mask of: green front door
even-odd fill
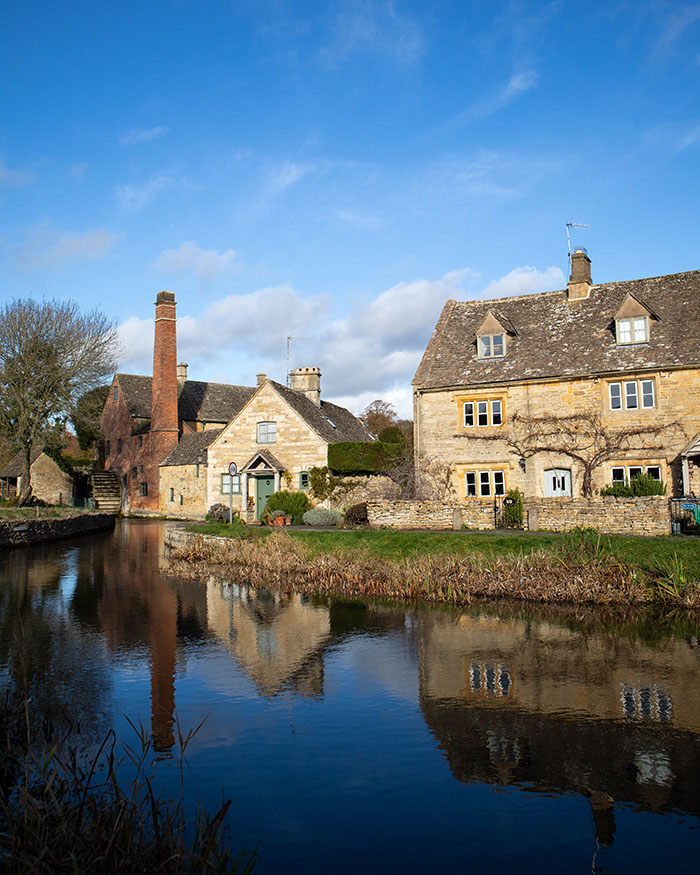
[[[273,475],[256,476],[256,518],[260,519],[262,513],[265,507],[267,500],[274,492],[274,479]]]

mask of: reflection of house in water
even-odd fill
[[[452,772],[458,780],[522,786],[545,792],[576,792],[589,797],[600,842],[610,844],[614,831],[613,802],[632,802],[654,810],[677,808],[700,816],[697,788],[700,771],[700,651],[685,640],[669,640],[659,650],[630,639],[606,637],[603,633],[581,634],[552,623],[464,614],[458,618],[438,612],[419,615],[420,699],[425,718],[446,753]]]
[[[327,606],[315,606],[305,597],[295,593],[283,593],[237,586],[210,580],[207,585],[208,627],[226,646],[262,693],[272,695],[290,688],[302,694],[321,695],[323,691],[323,652],[330,640],[330,614]]]

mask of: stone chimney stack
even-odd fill
[[[588,299],[592,285],[591,278],[591,262],[586,250],[581,247],[577,247],[571,256],[571,273],[568,284],[568,301],[572,301]]]
[[[167,454],[168,446],[177,444],[179,427],[178,418],[178,377],[176,343],[176,305],[174,293],[166,291],[162,291],[157,294],[155,323],[154,356],[152,390],[151,433],[159,433],[163,439],[158,441]]]
[[[265,381],[267,377],[268,376],[264,373],[258,373],[256,376],[257,382],[257,386],[260,387]]]
[[[178,383],[184,383],[187,379],[188,367],[188,363],[179,363],[177,366],[177,375]]]
[[[321,400],[321,372],[319,367],[300,367],[290,372],[290,388],[295,391],[305,394],[316,406],[320,406]]]

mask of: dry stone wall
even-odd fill
[[[591,527],[607,534],[662,536],[671,534],[669,502],[666,497],[658,496],[631,498],[601,497],[587,498],[544,498],[524,503],[530,529],[546,529],[556,531],[566,531],[576,527]]]
[[[465,505],[447,504],[435,501],[408,501],[376,500],[367,502],[368,521],[375,527],[388,526],[400,529],[439,529],[458,530],[465,526],[469,528],[486,530],[494,528],[494,510],[492,501],[475,501]]]
[[[7,521],[0,521],[0,548],[19,546],[71,537],[111,529],[115,524],[115,516],[108,514],[82,514],[70,517],[45,519],[34,519]]]

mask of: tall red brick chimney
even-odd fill
[[[152,391],[151,432],[159,434],[158,442],[165,455],[171,447],[177,443],[179,427],[178,420],[178,390],[176,336],[176,305],[174,293],[166,291],[162,291],[157,294],[156,307]]]

